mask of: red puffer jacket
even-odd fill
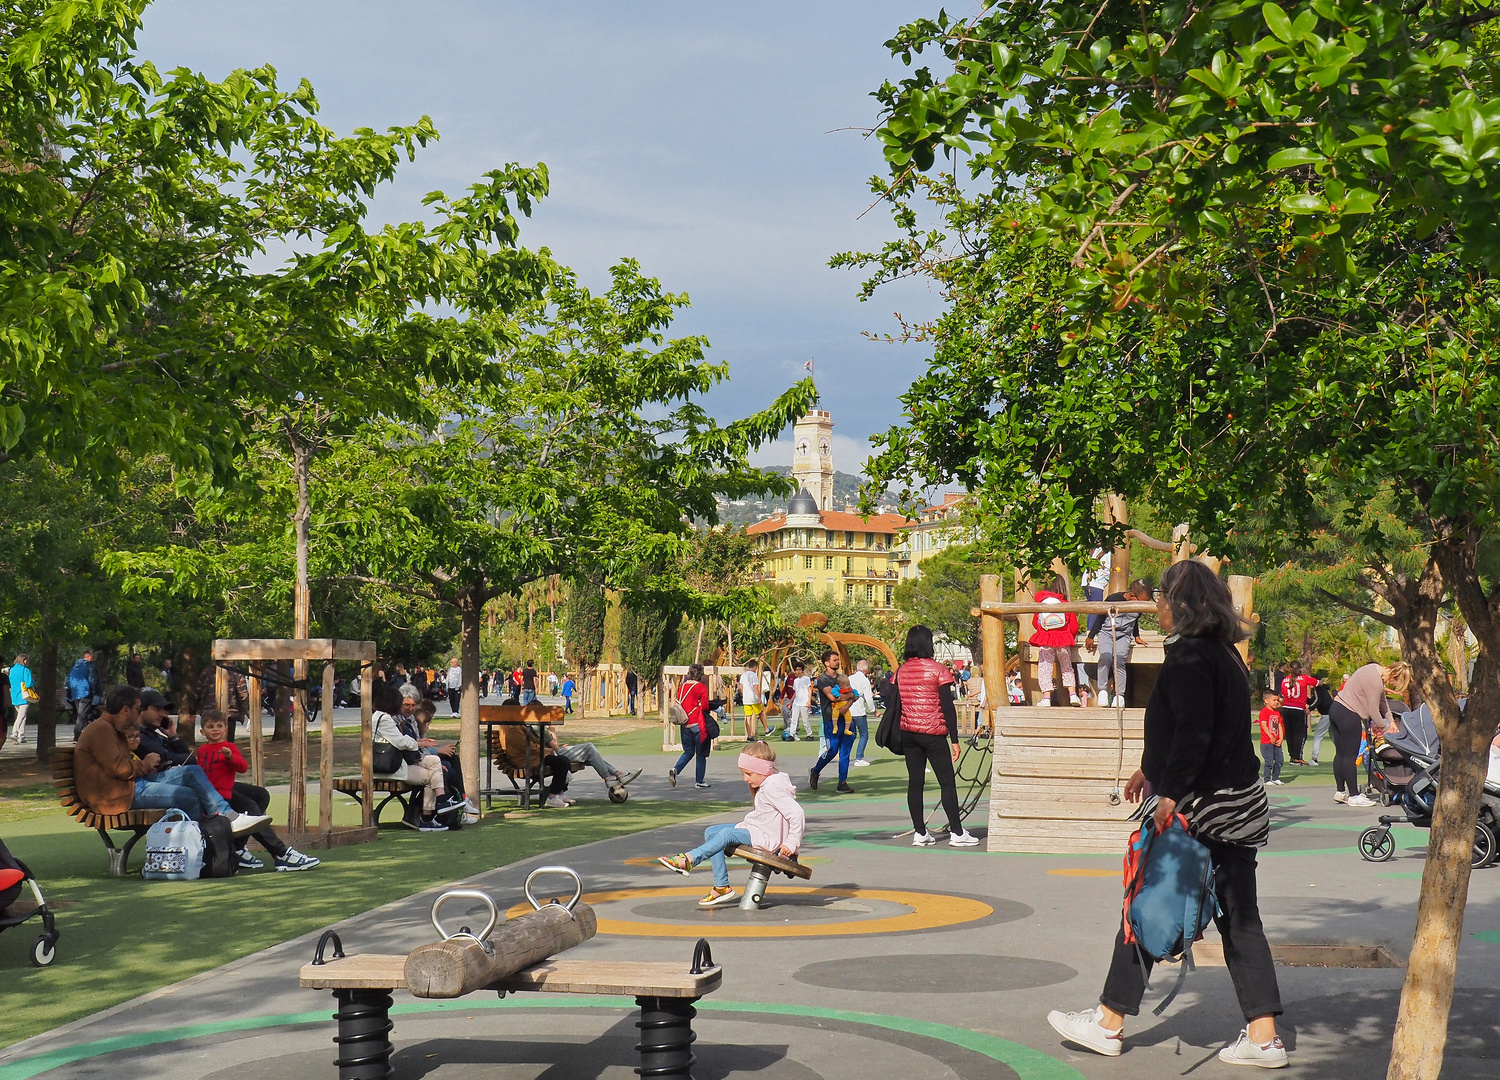
[[[934,660],[923,658],[913,658],[904,662],[896,673],[895,680],[901,704],[901,730],[940,736],[947,734],[947,725],[941,707],[941,687],[954,684],[954,677],[948,669]]]

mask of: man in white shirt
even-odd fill
[[[794,684],[794,692],[792,710],[783,738],[790,740],[797,740],[799,728],[806,728],[806,739],[815,738],[811,717],[812,695],[812,679],[806,675],[804,666],[800,661],[793,664]]]
[[[864,767],[870,764],[863,756],[868,740],[868,716],[874,714],[873,688],[868,676],[869,662],[862,659],[857,662],[855,672],[849,676],[850,687],[858,694],[850,708],[849,714],[853,722],[857,740],[852,765],[859,767]]]
[[[755,667],[746,667],[739,677],[740,690],[744,713],[744,720],[747,740],[755,740],[759,727],[759,719],[761,711],[760,677]]]
[[[457,657],[452,657],[445,681],[451,713],[455,716],[459,716],[463,682],[463,673]]]

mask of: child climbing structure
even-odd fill
[[[988,708],[994,736],[988,851],[1075,854],[1121,854],[1135,825],[1129,818],[1134,807],[1124,801],[1123,786],[1139,764],[1143,747],[1145,705],[1164,657],[1163,637],[1154,631],[1142,631],[1143,645],[1136,645],[1129,659],[1128,707],[1069,707],[1065,695],[1048,706],[1040,705],[1035,656],[1029,641],[1032,615],[1040,611],[1075,613],[1083,623],[1090,614],[1154,614],[1153,601],[1082,601],[1037,603],[1025,578],[1017,574],[1014,601],[1004,602],[998,575],[981,576],[981,605],[985,686],[1004,687],[1006,662],[1003,620],[1015,620],[1025,704],[1011,705],[1008,693],[988,693]],[[1229,584],[1241,617],[1253,622],[1253,577],[1230,577]],[[1172,550],[1174,563],[1194,556],[1184,527],[1179,526],[1170,545],[1136,533],[1130,538]],[[1128,579],[1129,547],[1113,553],[1109,594],[1124,593]],[[1077,650],[1082,663],[1097,662],[1097,653],[1084,651],[1085,634],[1080,632]],[[1217,571],[1219,561],[1199,556]],[[1124,521],[1121,503],[1116,520]]]

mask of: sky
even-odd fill
[[[868,178],[884,169],[876,140],[841,128],[873,126],[877,107],[869,92],[906,70],[882,46],[902,23],[937,13],[937,0],[818,0],[814,3],[627,0],[418,2],[387,0],[158,0],[146,13],[140,53],[164,70],[183,65],[218,79],[237,67],[274,65],[284,87],[306,77],[318,92],[323,123],[342,132],[362,125],[381,129],[429,115],[443,138],[401,169],[397,182],[371,206],[375,222],[420,219],[422,195],[436,189],[458,194],[487,170],[511,161],[548,164],[552,191],[523,225],[522,243],[547,248],[592,288],[604,289],[609,265],[632,256],[668,290],[692,297],[672,333],[706,335],[712,359],[730,364],[730,380],[703,400],[722,423],[766,406],[814,360],[822,405],[834,415],[836,467],[858,473],[869,451],[868,436],[900,421],[899,396],[926,367],[930,346],[869,341],[861,332],[895,333],[894,311],[912,320],[935,315],[939,299],[925,282],[904,282],[861,304],[859,272],[827,268],[835,252],[874,249],[896,234],[883,207],[869,211]],[[755,457],[755,464],[790,464],[790,431]],[[967,14],[962,0],[949,13]]]

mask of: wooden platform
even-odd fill
[[[683,963],[586,960],[549,960],[496,982],[485,989],[494,990],[697,999],[717,989],[722,981],[722,968],[716,966],[695,975]],[[298,978],[303,989],[405,989],[406,954],[364,954],[333,960],[321,965],[304,964]]]
[[[988,840],[989,851],[1073,854],[1122,854],[1134,825],[1127,820],[1132,807],[1124,802],[1112,806],[1108,798],[1117,784],[1121,787],[1138,766],[1142,752],[1144,709],[1124,710],[1122,758],[1121,727],[1115,709],[1014,706],[995,710],[996,727]]]

